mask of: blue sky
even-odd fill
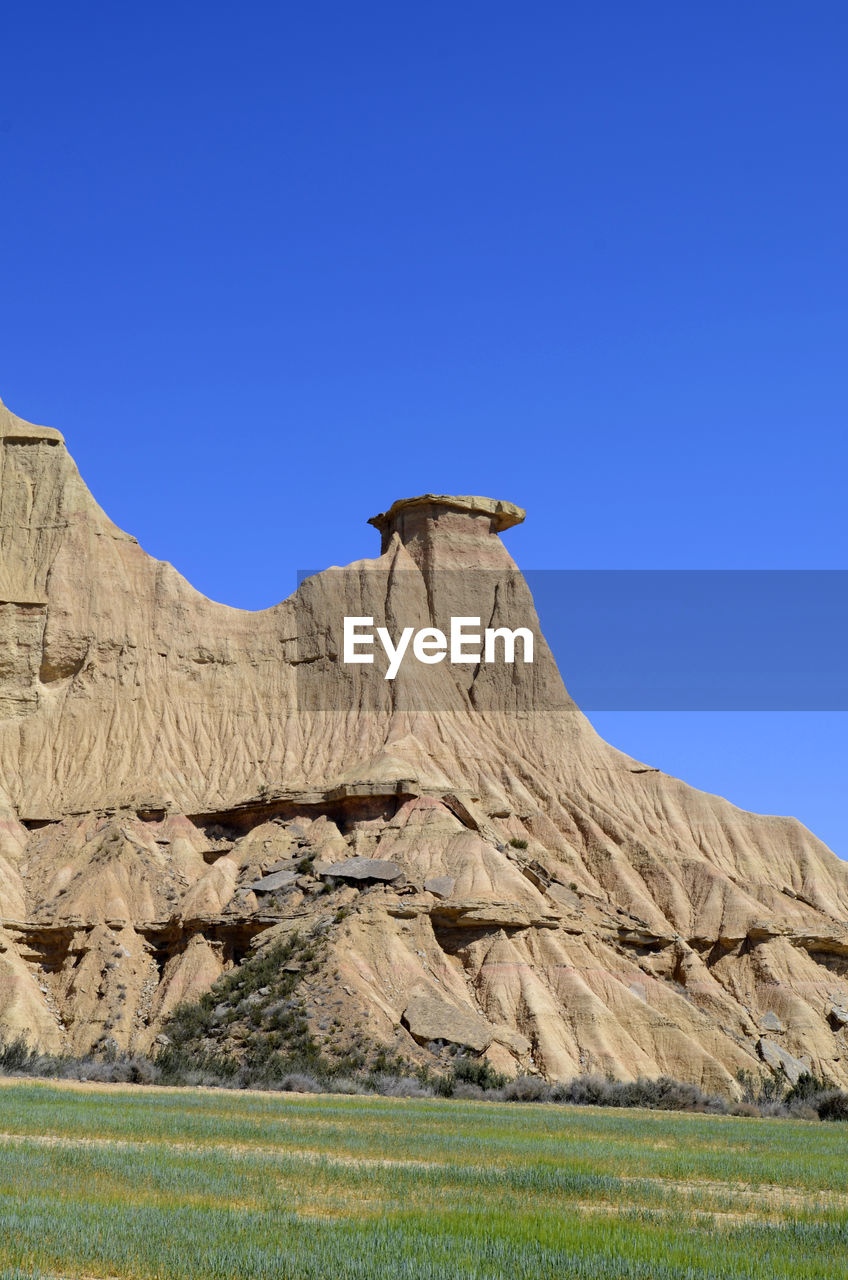
[[[298,571],[375,552],[377,536],[363,521],[397,497],[428,490],[489,493],[527,506],[528,523],[506,536],[523,568],[845,568],[848,264],[847,11],[842,0],[802,3],[473,3],[162,4],[5,6],[0,23],[5,66],[0,87],[0,288],[0,396],[20,415],[62,428],[91,488],[113,518],[215,599],[260,608],[290,593]],[[604,735],[633,753],[751,808],[795,813],[847,855],[845,713],[601,713],[593,717]]]

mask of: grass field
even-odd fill
[[[848,1277],[848,1125],[514,1104],[81,1086],[7,1082],[0,1090],[0,1280],[34,1276],[327,1280],[467,1280],[485,1280],[707,1277]]]

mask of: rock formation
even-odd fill
[[[372,520],[383,536],[380,556],[315,575],[275,608],[253,614],[210,602],[113,524],[86,490],[58,432],[26,423],[0,408],[0,1037],[22,1033],[43,1049],[81,1053],[110,1039],[121,1048],[150,1049],[175,1004],[198,995],[256,944],[319,925],[328,943],[320,971],[302,993],[314,1034],[343,1040],[359,1024],[373,1041],[414,1061],[433,1061],[441,1042],[464,1043],[505,1072],[536,1071],[556,1079],[595,1069],[623,1078],[666,1073],[729,1093],[738,1071],[814,1071],[848,1085],[848,868],[795,820],[752,815],[633,760],[602,741],[568,696],[539,629],[530,594],[499,536],[524,518],[520,508],[483,498],[428,495],[399,502]],[[378,651],[372,666],[342,663],[342,619],[368,615],[396,636],[404,626],[449,628],[452,616],[479,616],[486,627],[532,627],[537,639],[534,663],[408,664],[389,682]]]

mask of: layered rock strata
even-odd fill
[[[413,1061],[435,1061],[443,1043],[464,1043],[505,1072],[535,1071],[556,1079],[595,1069],[623,1078],[666,1073],[730,1093],[739,1071],[814,1071],[848,1085],[848,868],[796,820],[749,814],[627,757],[602,741],[568,696],[541,633],[529,591],[499,536],[524,517],[511,503],[435,494],[401,501],[373,520],[383,538],[380,556],[315,575],[279,606],[253,614],[210,602],[110,521],[87,491],[58,432],[25,423],[0,406],[0,1037],[22,1033],[42,1049],[81,1053],[106,1043],[149,1052],[175,1004],[200,994],[256,945],[320,927],[327,944],[320,972],[305,981],[303,998],[316,1039],[331,1025],[337,1042],[362,1034]],[[378,649],[372,666],[343,663],[343,617],[365,615],[397,636],[405,626],[448,629],[453,616],[475,616],[492,628],[529,627],[537,637],[533,663],[406,664],[390,682]]]

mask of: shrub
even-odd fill
[[[386,1096],[402,1098],[423,1098],[434,1096],[434,1087],[413,1076],[404,1075],[399,1077],[387,1076],[380,1077],[377,1081],[377,1092]]]
[[[725,1112],[728,1104],[721,1098],[706,1094],[697,1086],[674,1080],[668,1077],[661,1077],[655,1080],[640,1078],[633,1082],[610,1081],[598,1076],[582,1076],[574,1079],[562,1088],[561,1100],[571,1104],[622,1107],[641,1107],[660,1110]]]
[[[828,1082],[820,1079],[810,1072],[803,1072],[797,1081],[786,1093],[783,1100],[787,1104],[799,1102],[805,1102],[814,1098],[818,1095],[828,1091],[831,1087]]]
[[[315,1076],[298,1073],[290,1073],[275,1081],[272,1087],[278,1091],[289,1092],[320,1093],[325,1091],[325,1087]]]
[[[502,1090],[502,1096],[505,1101],[530,1102],[542,1102],[554,1100],[554,1088],[545,1081],[538,1077],[522,1075],[507,1083]]]
[[[353,1095],[363,1095],[368,1091],[365,1084],[362,1080],[340,1075],[333,1075],[322,1085],[325,1091],[336,1094]],[[392,1090],[387,1089],[377,1089],[376,1092],[389,1094]]]
[[[481,1088],[475,1084],[462,1082],[454,1084],[452,1088],[451,1097],[457,1100],[473,1100],[480,1101],[485,1099],[490,1096]]]
[[[817,1122],[820,1119],[818,1113],[814,1106],[809,1103],[803,1102],[798,1102],[793,1104],[788,1110],[788,1114],[794,1119]]]
[[[498,1089],[506,1084],[507,1078],[496,1071],[487,1060],[462,1057],[455,1062],[451,1072],[455,1084],[470,1084],[476,1086],[482,1090],[491,1090]]]
[[[101,1060],[90,1059],[81,1065],[87,1080],[100,1083],[131,1083],[148,1085],[158,1083],[160,1072],[155,1064],[141,1055],[119,1055],[115,1058]]]
[[[729,1112],[730,1116],[739,1117],[760,1118],[761,1114],[758,1108],[752,1103],[742,1101],[732,1106]]]
[[[528,848],[528,844],[527,840],[514,837],[509,840],[510,846],[516,849],[525,850]]]
[[[760,1108],[766,1107],[770,1104],[782,1104],[786,1083],[786,1076],[756,1075],[752,1072],[740,1070],[735,1077],[742,1088],[744,1101]]]
[[[32,1050],[24,1036],[20,1035],[0,1049],[0,1072],[5,1074],[16,1073],[27,1073],[33,1066],[39,1055]]]
[[[837,1089],[833,1089],[821,1094],[814,1105],[820,1119],[824,1121],[848,1121],[848,1093]]]
[[[485,1093],[499,1090],[507,1083],[507,1078],[496,1071],[487,1060],[470,1058],[460,1053],[448,1074],[434,1077],[433,1088],[438,1097],[477,1097]],[[425,1076],[423,1082],[428,1083]]]

